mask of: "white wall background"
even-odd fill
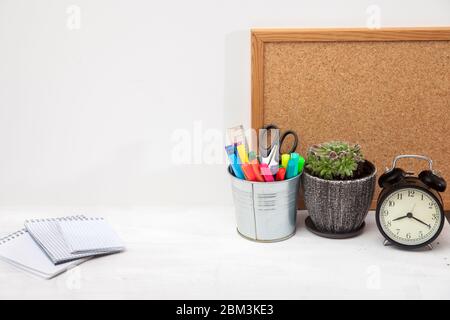
[[[29,205],[62,205],[66,206],[109,205],[196,204],[231,203],[231,194],[224,165],[195,164],[178,166],[171,163],[172,133],[179,128],[193,133],[201,125],[200,140],[193,145],[194,155],[215,146],[223,150],[221,139],[211,146],[206,130],[213,129],[223,133],[227,127],[243,122],[248,128],[250,116],[250,27],[365,27],[368,16],[366,10],[371,4],[380,6],[382,26],[450,26],[450,0],[348,0],[344,1],[258,0],[168,0],[164,1],[128,0],[0,0],[0,206]],[[66,11],[71,4],[81,8],[81,29],[72,30],[66,26],[70,15]]]

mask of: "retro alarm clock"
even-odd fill
[[[395,157],[392,168],[387,170],[379,179],[378,183],[382,189],[377,202],[376,219],[377,225],[381,233],[386,238],[385,245],[391,244],[407,249],[415,249],[427,246],[432,249],[431,243],[438,237],[442,230],[445,222],[445,217],[442,198],[440,193],[446,191],[446,181],[433,170],[433,161],[428,157],[416,155],[403,155]],[[397,166],[398,160],[409,158],[428,161],[429,165],[429,170],[423,171],[417,176],[410,172],[407,172]]]

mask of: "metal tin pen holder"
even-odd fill
[[[233,174],[230,166],[228,169],[232,182],[232,190],[234,201],[238,233],[246,239],[261,242],[276,242],[288,239],[294,235],[296,231],[297,207],[301,174],[289,180],[266,183],[264,182],[254,182],[238,179]]]

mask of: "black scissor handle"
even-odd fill
[[[293,135],[294,140],[293,144],[291,148],[287,153],[290,154],[295,152],[298,146],[299,140],[297,133],[291,130],[288,130],[281,136],[280,141],[280,151],[281,153],[281,148],[283,145],[286,138],[291,135],[292,137]]]

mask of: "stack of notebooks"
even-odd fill
[[[74,217],[29,220],[25,221],[25,228],[0,239],[0,259],[16,267],[33,274],[48,279],[52,278],[67,270],[84,262],[93,257],[121,252],[125,250],[124,244],[103,218],[88,218],[84,216],[74,216]]]

